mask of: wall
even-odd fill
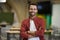
[[[53,9],[52,14],[53,12],[52,19],[52,25],[59,27],[60,27],[60,4],[53,4]]]
[[[28,3],[27,5],[27,0],[7,0],[7,3],[10,5],[17,15],[19,23],[21,23],[23,19],[24,21],[25,17],[26,19],[28,15],[28,5],[27,7]]]

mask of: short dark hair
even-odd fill
[[[37,7],[37,3],[30,3],[28,7],[29,10],[30,6],[31,5],[36,5]]]

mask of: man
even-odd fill
[[[23,40],[44,40],[44,36],[45,26],[45,20],[41,18],[36,17],[36,13],[38,12],[37,5],[32,3],[32,4],[29,5],[29,18],[25,19],[22,23],[21,28],[21,32],[20,33]]]

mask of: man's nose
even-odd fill
[[[34,12],[34,9],[31,11]]]

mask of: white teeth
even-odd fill
[[[32,14],[34,14],[33,12]]]

